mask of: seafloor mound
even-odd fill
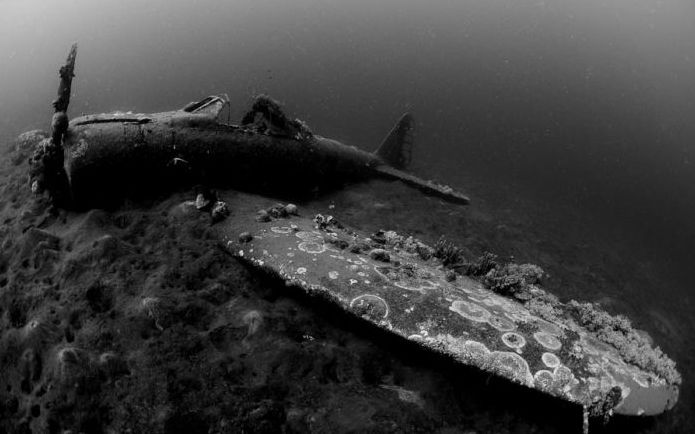
[[[4,157],[1,169],[0,219],[0,373],[0,432],[393,432],[563,432],[581,427],[581,413],[577,408],[430,355],[359,325],[327,306],[305,300],[274,279],[251,273],[220,246],[209,215],[181,205],[191,192],[177,193],[150,203],[126,204],[113,211],[94,210],[80,214],[54,210],[44,198],[31,196],[24,164],[29,152],[21,140]],[[616,420],[608,428],[621,430],[627,424],[655,423]]]

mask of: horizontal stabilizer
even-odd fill
[[[374,168],[375,172],[384,178],[389,179],[398,180],[421,191],[426,194],[439,197],[449,202],[460,204],[466,204],[470,203],[470,199],[465,195],[448,186],[434,182],[435,181],[425,180],[409,173],[402,171],[386,165],[381,165]]]

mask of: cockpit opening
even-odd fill
[[[210,115],[209,116],[215,119],[218,124],[230,124],[231,120],[231,109],[229,99],[229,97],[225,94],[218,96],[209,96],[197,102],[190,103],[183,108],[182,111],[190,113]]]

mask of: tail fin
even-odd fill
[[[413,140],[413,131],[414,123],[413,118],[409,113],[405,113],[399,120],[375,152],[376,155],[389,165],[400,170],[405,168],[411,163]]]

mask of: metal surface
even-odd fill
[[[552,323],[535,316],[519,303],[493,293],[477,281],[461,275],[453,282],[448,281],[440,263],[435,259],[423,260],[418,255],[393,246],[383,246],[384,252],[354,252],[344,247],[370,243],[363,234],[332,226],[320,231],[310,218],[294,217],[263,223],[255,221],[251,212],[235,212],[223,231],[224,240],[232,253],[253,266],[268,271],[309,294],[325,299],[360,318],[392,333],[415,342],[428,349],[446,354],[461,362],[557,397],[586,406],[602,402],[614,387],[619,387],[622,398],[614,411],[628,415],[654,415],[671,408],[677,400],[678,389],[657,376],[625,362],[615,349],[575,324]],[[254,236],[250,242],[237,241],[241,229]],[[244,198],[248,204],[254,199]]]
[[[189,104],[181,110],[149,114],[117,113],[83,116],[72,121],[64,142],[65,168],[75,203],[83,205],[97,205],[100,199],[121,196],[179,177],[181,168],[172,162],[185,162],[187,171],[199,181],[210,185],[223,184],[241,189],[262,186],[311,190],[315,186],[335,185],[377,177],[401,181],[424,192],[455,203],[466,204],[470,199],[451,188],[390,167],[378,153],[371,153],[307,132],[300,134],[282,134],[275,131],[260,131],[252,126],[229,125],[220,121],[217,116],[226,105],[226,100],[218,97],[208,97],[200,102]],[[389,141],[390,154],[396,152],[399,145],[410,146],[403,133]],[[410,121],[411,117],[403,117],[400,122]]]

